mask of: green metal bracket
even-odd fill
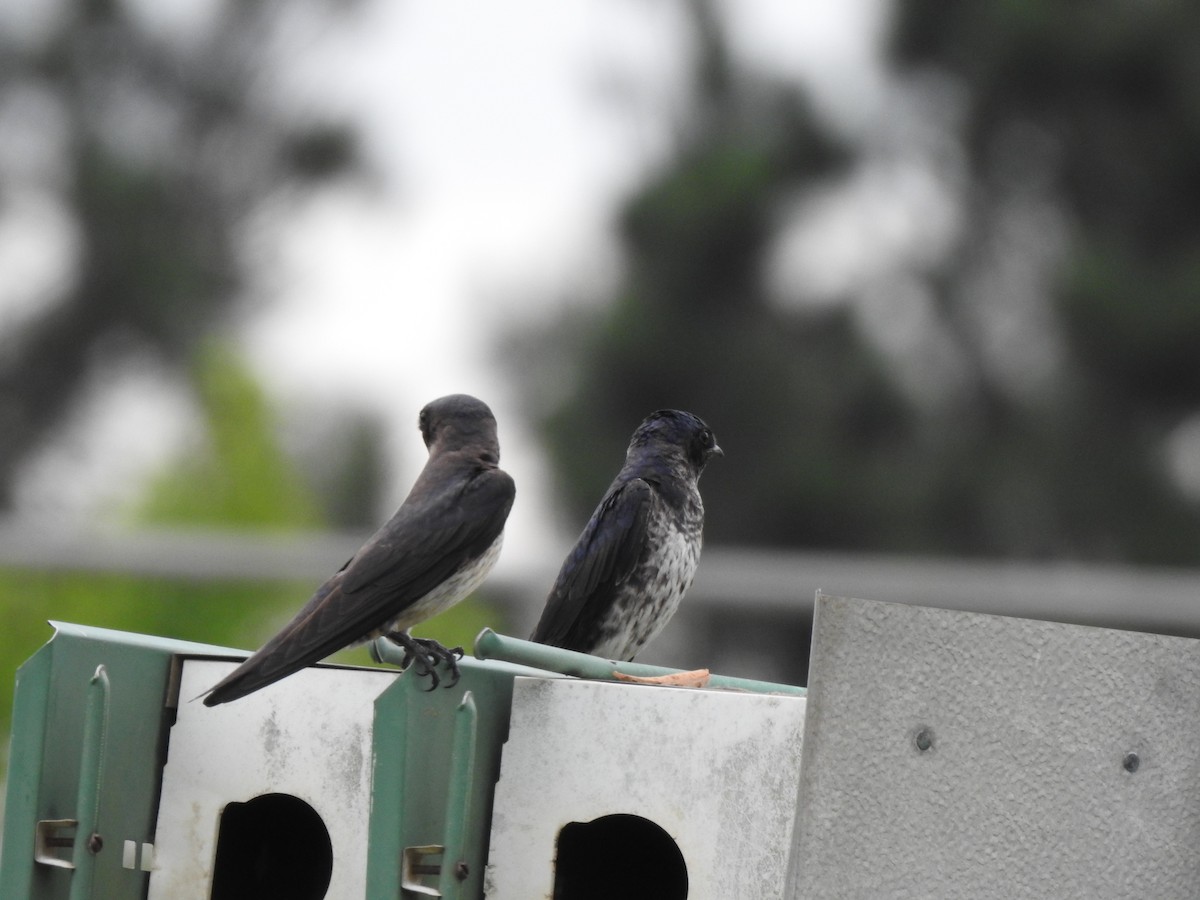
[[[468,863],[464,857],[466,843],[467,819],[471,806],[474,778],[478,717],[473,693],[467,689],[456,711],[450,765],[451,777],[447,800],[441,869],[439,877],[439,888],[442,897],[457,900],[461,896],[462,886],[469,873]]]
[[[170,712],[165,708],[174,654],[209,655],[222,653],[221,648],[52,621],[54,636],[18,669],[14,702],[13,733],[0,860],[0,897],[111,900],[145,896],[150,872],[145,848],[153,845],[161,772],[169,730]],[[139,866],[137,848],[143,848]]]
[[[421,896],[440,897],[446,900],[461,900],[464,883],[471,873],[466,854],[475,776],[478,715],[472,691],[466,690],[455,711],[451,744],[448,787],[445,806],[442,843],[404,847],[401,861],[401,887],[403,891]],[[421,884],[420,878],[437,874],[439,885],[435,888]],[[439,864],[429,861],[440,857]]]
[[[77,826],[72,860],[74,869],[69,900],[85,900],[90,897],[96,855],[103,849],[104,840],[99,831],[100,791],[103,780],[111,686],[106,667],[102,663],[96,667],[88,687],[81,755],[76,808]]]
[[[484,663],[468,657],[460,662],[460,682],[430,691],[426,680],[406,672],[377,698],[374,750],[373,802],[369,832],[367,896],[371,900],[426,897],[439,897],[456,900],[481,897],[491,817],[492,789],[499,775],[500,755],[507,731],[514,676],[558,677],[544,671],[500,662]],[[399,663],[403,655],[391,641],[380,640],[376,648],[381,661]]]

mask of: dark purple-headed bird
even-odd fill
[[[609,488],[561,568],[531,640],[627,662],[668,623],[692,581],[701,551],[704,510],[697,482],[711,456],[723,454],[707,424],[692,414],[675,410],[660,410],[647,417],[633,433],[623,468]]]
[[[238,699],[314,663],[340,649],[384,635],[405,648],[405,665],[415,661],[416,673],[431,676],[431,689],[437,685],[436,663],[445,661],[456,681],[461,648],[447,649],[436,641],[410,637],[409,628],[447,609],[479,587],[499,556],[503,529],[516,493],[512,478],[500,469],[496,422],[488,406],[474,397],[459,394],[440,398],[423,407],[418,423],[430,457],[401,507],[338,572],[321,585],[300,612],[275,636],[205,695],[204,703],[211,706]]]

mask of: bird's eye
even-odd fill
[[[706,428],[700,433],[700,440],[705,447],[710,447],[714,442],[714,437],[712,431]]]

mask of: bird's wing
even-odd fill
[[[326,581],[292,620],[233,673],[212,689],[205,702],[211,704],[230,701],[282,678],[366,637],[372,630],[381,627],[487,549],[502,532],[516,492],[510,475],[491,467],[460,479],[457,486],[426,493],[428,497],[411,497],[339,572]]]
[[[605,612],[615,591],[631,574],[643,550],[652,498],[652,487],[643,479],[633,479],[611,489],[595,512],[576,544],[565,560],[531,640],[557,646],[585,646],[587,642],[576,641],[575,634],[587,631],[591,622]]]
[[[515,492],[512,478],[499,469],[486,469],[467,480],[458,492],[442,492],[429,503],[407,504],[350,561],[342,573],[342,589],[345,594],[367,597],[381,593],[397,599],[391,611],[398,612],[430,591],[456,571],[465,560],[472,559],[486,550],[501,533],[512,505]]]

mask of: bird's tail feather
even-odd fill
[[[341,590],[337,583],[324,586],[282,630],[222,680],[200,696],[206,706],[214,706],[241,698],[313,664],[362,637],[362,633],[354,633],[360,626],[355,622],[329,622],[327,614],[329,607],[323,603],[333,591]]]

